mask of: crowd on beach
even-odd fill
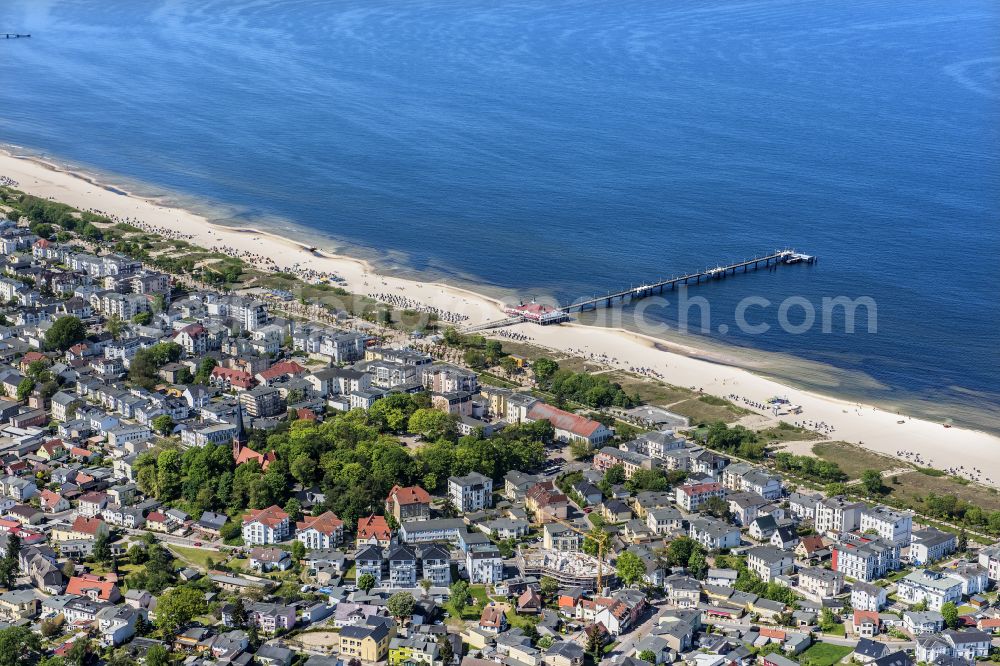
[[[535,339],[532,337],[518,332],[505,329],[499,329],[494,332],[496,336],[510,340],[520,342],[530,342]]]
[[[7,176],[0,176],[0,186],[16,188],[19,186],[19,182]]]
[[[942,468],[943,471],[953,476],[963,477],[975,482],[984,482],[992,485],[993,481],[990,477],[985,477],[981,469],[974,467],[967,468],[963,465]],[[896,451],[896,456],[901,459],[905,460],[924,467],[934,467],[933,460],[923,458],[919,452],[902,449]]]
[[[453,324],[459,324],[466,321],[470,318],[463,314],[445,309],[427,305],[414,299],[404,296],[388,293],[369,293],[368,296],[373,299],[387,304],[399,309],[432,314],[436,315],[439,320]]]

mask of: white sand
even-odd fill
[[[573,355],[594,354],[612,368],[646,367],[660,372],[671,385],[703,389],[706,393],[722,397],[736,394],[761,403],[778,394],[803,407],[802,415],[783,417],[787,421],[805,420],[834,426],[832,438],[848,441],[893,456],[901,450],[919,454],[925,462],[939,468],[959,467],[980,469],[983,481],[1000,487],[1000,439],[990,434],[900,416],[868,405],[860,405],[786,386],[735,367],[708,362],[694,349],[675,346],[676,352],[663,350],[664,342],[622,330],[569,324],[546,327],[523,324],[510,329],[531,337],[536,344]],[[57,170],[48,165],[0,152],[0,175],[17,181],[17,189],[85,209],[95,209],[189,235],[193,243],[207,247],[227,247],[273,258],[281,268],[302,267],[336,274],[345,279],[345,288],[357,294],[392,293],[444,310],[465,314],[472,323],[501,319],[500,303],[477,293],[438,283],[425,283],[376,274],[366,262],[342,256],[316,256],[294,241],[262,233],[211,225],[204,218],[185,210],[163,206],[155,201],[114,193],[75,174]]]

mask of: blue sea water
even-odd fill
[[[31,40],[0,41],[0,140],[225,210],[233,223],[298,228],[376,260],[387,270],[487,286],[506,295],[550,297],[561,302],[790,245],[820,256],[818,265],[755,273],[691,290],[712,303],[711,342],[735,346],[748,364],[779,351],[843,370],[820,372],[805,364],[772,364],[767,371],[802,383],[988,429],[1000,429],[1000,315],[996,261],[1000,248],[1000,8],[994,0],[501,0],[7,0],[0,4],[0,31],[31,32]],[[871,297],[878,306],[878,333],[823,333],[818,324],[802,335],[777,330],[777,302],[798,295],[819,306],[822,297]],[[775,304],[748,317],[773,325],[767,335],[745,335],[732,324],[735,307],[746,296],[762,296]],[[677,311],[651,306],[646,316],[673,325]]]

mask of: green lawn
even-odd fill
[[[849,646],[842,646],[819,642],[817,642],[801,654],[798,661],[805,666],[831,666],[838,662],[853,651],[853,648]]]
[[[180,546],[172,544],[165,544],[169,550],[175,554],[175,556],[188,564],[207,570],[208,568],[208,561],[210,558],[214,562],[219,562],[226,558],[222,553],[198,548]]]
[[[833,636],[844,637],[846,631],[845,624],[839,623],[834,625],[832,629],[826,633]]]

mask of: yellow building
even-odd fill
[[[363,661],[375,662],[380,661],[387,656],[391,640],[395,634],[395,627],[388,618],[372,617],[373,625],[347,626],[342,628],[340,634],[340,652],[342,656],[348,658],[355,657]]]
[[[388,658],[390,666],[402,666],[407,663],[415,664],[420,663],[430,666],[440,666],[439,647],[437,641],[433,636],[424,634],[405,637],[398,637],[391,639]]]

